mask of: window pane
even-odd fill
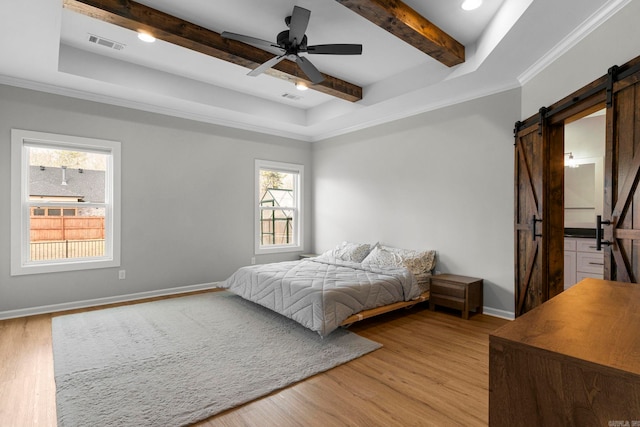
[[[297,175],[293,173],[289,173],[272,170],[266,170],[262,169],[260,172],[260,190],[261,188],[260,206],[291,207],[295,207],[296,205],[294,186],[296,181],[295,179]]]
[[[303,218],[301,202],[304,176],[304,165],[256,159],[256,187],[255,250],[257,254],[288,252],[302,250],[303,244],[302,226]]]
[[[46,133],[11,128],[11,219],[11,276],[113,267],[120,266],[120,227],[121,223],[120,190],[121,143],[116,141]]]
[[[294,210],[288,209],[263,209],[261,212],[261,219],[260,223],[261,227],[261,245],[281,245],[294,243]]]
[[[57,202],[77,202],[81,201],[101,203],[105,203],[105,176],[109,155],[101,153],[29,146],[29,177],[28,188],[30,200],[41,200]]]
[[[83,258],[104,256],[105,240],[105,208],[78,208],[76,216],[60,216],[61,208],[49,208],[50,216],[30,217],[30,261],[51,260],[57,260],[69,258]],[[51,210],[58,210],[58,216],[51,216]]]

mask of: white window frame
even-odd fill
[[[11,154],[11,276],[21,275],[106,268],[120,266],[120,247],[121,213],[120,202],[121,180],[121,142],[16,129],[12,129],[11,134],[12,141]],[[42,203],[29,200],[29,165],[28,146],[40,146],[48,148],[99,152],[109,155],[108,165],[105,177],[105,204],[94,204],[105,209],[105,253],[101,257],[61,259],[41,261],[30,261],[30,208],[35,203]],[[56,202],[56,205],[64,206],[65,202]],[[88,208],[95,205],[88,203]]]
[[[266,254],[302,251],[303,245],[303,204],[304,172],[304,165],[255,159],[255,193],[254,197],[255,211],[255,254]],[[292,243],[283,245],[261,245],[261,211],[266,208],[260,206],[260,170],[271,170],[286,173],[295,174],[297,178],[294,183],[294,197],[296,202],[296,206],[292,208],[286,208],[293,210],[294,214],[293,227],[294,238]]]

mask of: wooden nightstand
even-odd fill
[[[429,307],[433,311],[436,305],[440,305],[455,309],[462,310],[462,318],[468,319],[470,309],[475,309],[475,313],[482,313],[483,307],[483,279],[471,277],[448,274],[435,275],[431,277]]]

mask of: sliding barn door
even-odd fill
[[[543,210],[545,201],[544,197],[546,144],[541,125],[536,124],[516,131],[515,146],[515,283],[515,316],[521,315],[545,301],[548,297],[545,284],[547,279],[545,261],[546,257],[543,232],[544,222]]]
[[[522,128],[520,123],[516,124],[515,161],[515,315],[519,316],[536,307],[559,293],[563,290],[563,182],[564,167],[563,157],[564,134],[562,125],[550,125],[546,118],[547,110],[542,108],[537,123]]]
[[[640,177],[640,71],[632,71],[638,66],[627,68],[625,72],[617,75],[618,70],[612,68],[609,73],[610,82],[607,109],[607,133],[605,167],[605,201],[603,219],[605,254],[605,279],[637,283],[640,276],[640,191],[638,184]]]

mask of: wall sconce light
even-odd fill
[[[572,152],[567,152],[569,153],[564,153],[565,156],[568,156],[567,160],[565,160],[565,166],[567,166],[571,168],[575,168],[579,167],[579,165],[574,158]]]

